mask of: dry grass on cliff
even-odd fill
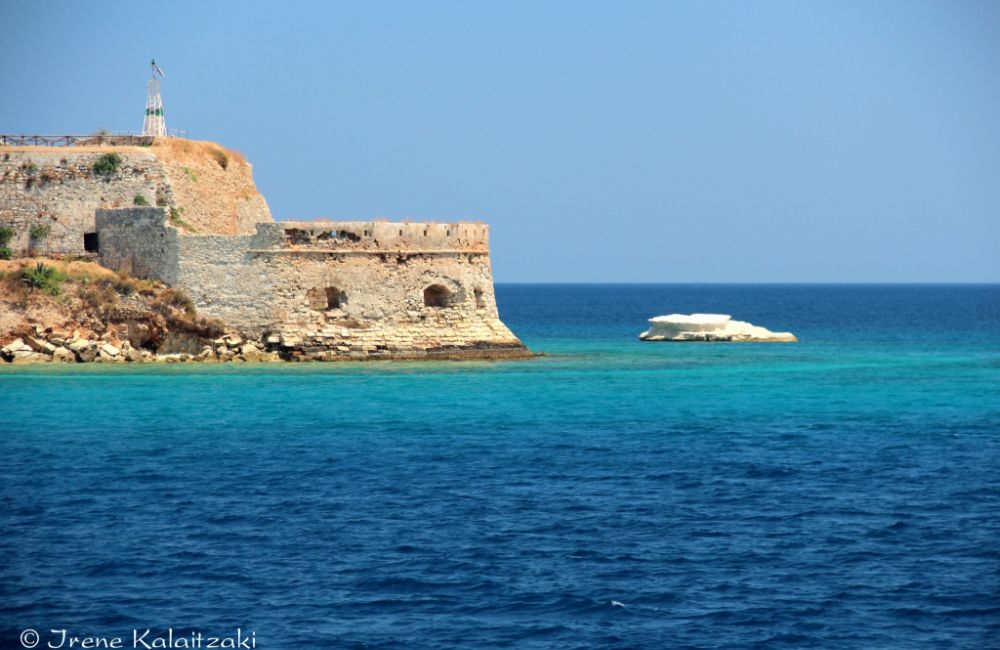
[[[80,330],[88,335],[97,336],[128,321],[144,321],[154,334],[154,341],[168,331],[188,331],[211,337],[222,333],[222,323],[198,317],[193,303],[185,294],[160,282],[132,277],[126,274],[117,274],[94,263],[77,261],[39,259],[0,261],[0,346],[19,336],[32,333],[36,324],[65,331]],[[54,295],[28,286],[24,280],[24,271],[39,264],[59,270],[58,292]]]
[[[240,152],[226,148],[212,142],[191,140],[180,138],[158,138],[150,148],[158,157],[167,162],[189,163],[197,163],[209,160],[215,160],[222,168],[231,163],[246,164],[246,159]],[[222,160],[228,161],[223,165]]]
[[[112,286],[124,282],[146,282],[117,275],[113,272],[92,262],[59,260],[43,258],[33,258],[5,261],[0,261],[0,301],[8,312],[22,311],[26,314],[31,311],[58,312],[69,306],[73,299],[79,298],[92,306],[97,306],[98,301],[86,295],[94,287]],[[54,284],[56,291],[48,295],[42,291],[32,290],[24,280],[25,272],[37,267],[46,267],[56,270],[57,280]]]
[[[253,182],[251,168],[242,155],[213,143],[178,139],[163,139],[150,148],[165,169],[173,190],[173,202],[178,214],[183,210],[183,220],[199,233],[228,234],[251,232],[253,228],[241,223],[241,213],[246,221],[269,221],[270,216],[266,209],[266,204],[259,195]]]
[[[52,266],[62,273],[72,277],[87,275],[95,278],[115,275],[114,272],[93,262],[60,260],[43,258],[31,259],[0,260],[0,273],[19,272],[27,265],[41,262],[48,266]]]

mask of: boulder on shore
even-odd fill
[[[735,342],[794,342],[798,339],[791,332],[772,332],[765,328],[753,325],[748,322],[732,320],[730,315],[720,314],[670,314],[649,319],[650,328],[638,336],[643,341],[712,341]]]

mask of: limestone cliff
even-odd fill
[[[173,138],[158,138],[151,147],[0,147],[0,224],[14,228],[14,236],[9,245],[16,254],[32,251],[41,254],[82,254],[87,248],[86,234],[95,232],[94,216],[96,209],[129,207],[137,204],[159,205],[167,209],[173,222],[187,232],[230,235],[252,233],[257,222],[273,222],[266,202],[256,189],[251,166],[242,155],[213,143]],[[34,240],[30,238],[32,227],[48,225],[48,235]]]

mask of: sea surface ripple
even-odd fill
[[[0,378],[0,648],[18,647],[21,629],[67,629],[78,635],[128,635],[133,628],[200,630],[208,634],[253,629],[260,648],[999,648],[1000,625],[1000,286],[513,285],[497,288],[503,317],[528,345],[551,356],[520,362],[2,368]],[[744,345],[638,343],[647,317],[672,312],[717,311],[800,336],[801,343]]]

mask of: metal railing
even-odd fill
[[[60,135],[0,134],[0,146],[143,146],[149,146],[153,144],[154,136],[127,134]]]

